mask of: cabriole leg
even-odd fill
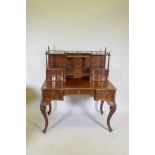
[[[43,133],[47,133],[46,132],[48,125],[48,120],[47,116],[46,111],[47,102],[45,102],[42,100],[41,99],[40,108],[41,112],[45,120],[45,126],[43,130]]]
[[[110,125],[110,121],[112,116],[116,110],[116,104],[115,103],[111,104],[107,103],[110,105],[110,111],[108,115],[107,121],[107,125],[110,133],[112,130],[112,129]]]
[[[103,113],[103,107],[104,101],[101,101],[100,108],[101,116]]]

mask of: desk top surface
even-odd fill
[[[65,81],[45,81],[42,87],[42,89],[102,89],[107,90],[105,89],[112,90],[116,90],[116,89],[112,84],[110,81],[105,82],[95,81],[91,82],[87,79],[69,79]]]

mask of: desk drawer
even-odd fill
[[[63,100],[63,90],[44,90],[43,93],[43,98],[46,100]]]
[[[113,101],[114,99],[114,95],[115,97],[114,93],[116,93],[112,90],[96,90],[95,100],[104,100]]]
[[[89,95],[93,96],[94,95],[94,91],[93,90],[85,89],[65,89],[64,91],[64,95],[80,95],[84,94],[85,95]]]

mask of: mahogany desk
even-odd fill
[[[100,109],[101,114],[103,114],[103,105],[105,100],[110,107],[110,111],[107,118],[107,125],[110,132],[112,131],[110,124],[110,120],[112,116],[116,110],[116,106],[115,99],[116,89],[108,79],[109,71],[110,52],[102,51],[97,52],[95,51],[87,52],[89,51],[70,51],[50,50],[48,46],[48,50],[46,52],[46,77],[45,81],[42,86],[41,91],[42,89],[42,97],[40,107],[41,112],[44,117],[45,121],[45,127],[42,132],[45,133],[47,129],[48,125],[48,118],[46,112],[46,108],[48,104],[49,108],[48,114],[49,116],[51,112],[51,101],[56,100],[63,100],[65,95],[88,95],[94,97],[94,100],[101,100]],[[106,65],[106,61],[108,62]]]

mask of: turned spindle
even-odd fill
[[[107,69],[109,70],[110,58],[111,55],[109,51],[108,56],[108,64]]]
[[[48,62],[47,57],[48,54],[47,49],[45,54],[46,56],[46,70],[48,66]]]

